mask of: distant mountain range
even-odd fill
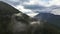
[[[43,12],[40,13],[33,18],[45,20],[49,23],[47,24],[50,24],[60,28],[60,15],[55,15],[51,13],[41,13]]]

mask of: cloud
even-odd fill
[[[26,14],[31,16],[31,15],[34,15],[40,12],[49,12],[52,11],[52,9],[55,9],[55,6],[52,5],[56,5],[57,6],[57,5],[60,5],[59,3],[60,3],[60,1],[59,0],[44,0],[42,1],[42,0],[30,0],[29,2],[24,2],[22,5],[23,6],[23,9],[21,9],[21,7],[19,7],[20,9],[19,10],[21,9],[21,10],[23,13],[26,13]],[[53,8],[50,7],[53,6]],[[32,13],[35,13],[35,14]],[[20,5],[19,6],[20,6]]]
[[[28,2],[28,0],[0,0],[1,1],[3,1],[9,4],[14,6],[22,4],[25,2]]]
[[[17,1],[13,0],[0,0],[7,3],[11,5],[16,5],[21,4]]]
[[[49,6],[51,1],[49,0],[30,0],[30,2],[23,3],[26,5],[26,4],[29,5],[38,5],[47,6],[45,7]]]
[[[60,15],[60,8],[58,9],[52,10],[51,14],[52,13],[56,15]]]
[[[34,16],[38,10],[39,13],[39,11],[42,12],[46,11],[44,12],[48,11],[46,12],[51,11],[51,9],[47,7],[50,7],[54,5],[57,5],[55,6],[59,5],[60,7],[60,0],[0,0],[1,1],[3,1],[9,3],[11,5],[15,6],[15,8],[16,8],[24,13],[29,14],[29,15],[34,13]],[[53,9],[55,9],[54,7]]]
[[[52,1],[50,0],[40,0],[46,2]]]
[[[37,10],[37,9],[41,10],[47,8],[45,6],[37,5],[24,5],[25,10],[26,9]]]
[[[34,13],[33,11],[29,9],[25,9],[24,6],[20,6],[20,5],[16,7],[18,9],[22,12],[26,14],[31,17],[33,17],[39,13]]]
[[[30,0],[30,2],[23,3],[25,4],[32,5],[36,5],[34,4],[38,5],[42,5],[48,7],[54,5],[60,5],[60,0]]]
[[[52,5],[60,5],[60,0],[53,0],[49,3]]]

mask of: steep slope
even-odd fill
[[[16,9],[10,5],[1,1],[0,1],[0,32],[1,34],[8,34],[8,33],[11,34],[13,30],[12,29],[13,29],[13,25],[11,25],[11,23],[14,24],[15,27],[14,29],[16,28],[16,30],[20,32],[19,30],[21,27],[23,29],[27,27],[26,24],[30,22],[30,17],[27,15]],[[16,24],[17,24],[17,27],[16,27]],[[14,20],[16,20],[14,21]],[[22,24],[20,25],[20,24]],[[10,27],[10,26],[12,26]],[[13,17],[12,17],[13,16]],[[19,21],[18,20],[19,20]],[[14,23],[15,23],[15,24]],[[24,25],[25,25],[25,26]],[[23,26],[23,27],[22,27]],[[18,28],[17,28],[18,27]],[[15,30],[14,30],[15,31]],[[15,32],[14,32],[15,33]],[[25,33],[24,34],[25,34]]]
[[[0,2],[0,14],[3,14],[1,15],[5,14],[4,15],[9,14],[19,13],[21,11],[19,11],[10,5],[1,1]]]
[[[23,13],[10,5],[1,1],[0,2],[0,16],[10,16],[16,13],[22,13],[24,17],[24,18],[28,19],[29,16]]]

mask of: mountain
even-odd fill
[[[29,16],[25,14],[13,7],[7,3],[0,1],[0,16],[8,16],[12,15],[16,13],[22,13],[25,19],[30,19],[28,18]]]
[[[50,13],[44,13],[42,12],[40,13],[33,18],[43,19],[46,20],[52,16],[54,15]]]
[[[27,15],[18,10],[10,5],[4,2],[0,1],[0,32],[1,34],[6,34],[9,33],[10,34],[13,30],[12,30],[14,28],[12,24],[14,24],[15,25],[17,24],[19,26],[15,27],[15,28],[20,29],[20,24],[19,23],[21,23],[21,27],[24,29],[24,28],[28,27],[26,26],[26,27],[24,25],[26,25],[27,23],[30,23],[30,17]],[[14,24],[15,22],[16,24]],[[24,27],[22,27],[23,25]],[[13,23],[11,24],[11,23]],[[23,24],[23,23],[25,23]],[[19,24],[19,25],[18,24]],[[18,28],[17,27],[18,27]],[[18,31],[19,31],[19,30]],[[10,32],[10,33],[9,33]],[[25,34],[25,33],[24,34]]]
[[[55,15],[49,18],[47,19],[49,20],[47,20],[49,24],[55,25],[55,26],[60,28],[60,15]]]
[[[49,13],[39,13],[39,14],[34,17],[34,18],[44,20],[48,22],[47,24],[50,24],[50,26],[53,26],[57,28],[60,28],[60,15],[56,15]]]

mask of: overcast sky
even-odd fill
[[[0,0],[1,1],[3,1],[13,6],[24,13],[25,13],[30,16],[32,17],[38,14],[38,13],[33,12],[35,11],[39,11],[45,9],[47,8],[45,7],[49,7],[54,5],[58,5],[59,7],[60,3],[60,0]]]

